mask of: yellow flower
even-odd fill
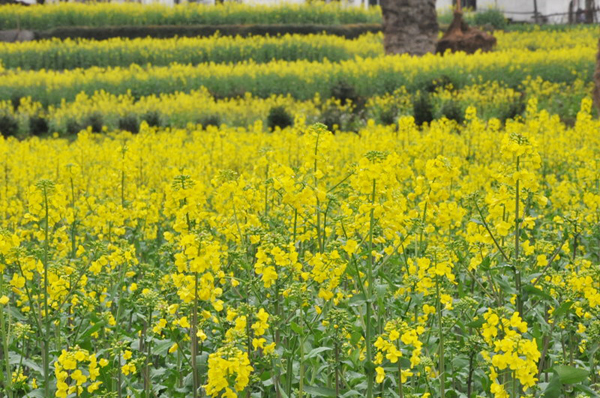
[[[381,367],[376,367],[376,382],[380,384],[383,383],[385,376],[385,372],[383,368]]]

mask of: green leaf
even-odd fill
[[[342,398],[344,398],[354,396],[362,396],[365,394],[362,394],[359,392],[355,390],[351,390],[342,395]]]
[[[302,334],[303,330],[303,329],[301,326],[294,322],[291,322],[290,326],[293,332],[294,332],[297,334]]]
[[[523,290],[531,295],[535,295],[549,300],[553,299],[551,295],[536,287],[532,285],[528,285],[523,288]]]
[[[326,351],[332,350],[332,348],[328,347],[319,347],[312,350],[303,358],[308,359],[315,357],[320,353]]]
[[[376,297],[381,298],[385,297],[386,294],[389,287],[387,284],[380,284],[375,286]]]
[[[589,371],[583,369],[579,369],[571,366],[564,365],[554,366],[554,371],[558,374],[561,384],[574,384],[579,383],[586,379],[589,375]]]
[[[363,304],[366,302],[366,298],[364,294],[362,293],[354,295],[350,298],[349,303],[350,306],[358,306]]]
[[[487,271],[490,269],[490,265],[491,261],[489,257],[486,256],[483,260],[481,264],[479,266],[483,271]],[[483,223],[479,222],[480,225],[483,225]]]
[[[375,364],[372,362],[365,362],[364,364],[364,368],[367,375],[369,376],[374,374],[375,372]]]
[[[44,398],[44,390],[42,389],[37,389],[28,393],[25,397],[28,398]]]
[[[558,376],[559,375],[554,375],[548,384],[542,396],[544,398],[560,398],[562,394],[562,385]]]
[[[336,393],[334,389],[329,388],[325,387],[313,386],[305,386],[304,389],[307,393],[313,396],[326,397],[336,397]]]
[[[586,393],[586,396],[591,397],[597,398],[600,397],[600,395],[589,387],[582,384],[578,384],[580,385],[573,386],[574,390],[578,390]]]
[[[106,325],[106,321],[101,321],[96,323],[88,328],[86,330],[79,338],[81,340],[85,340],[91,336],[94,333],[98,331]]]
[[[484,318],[482,317],[478,317],[473,321],[469,323],[466,325],[467,327],[476,328],[480,328],[485,322]]]
[[[563,303],[562,303],[552,314],[554,318],[557,318],[566,313],[567,313],[573,304],[573,302],[571,301],[567,301]]]
[[[164,340],[156,343],[152,351],[152,355],[162,356],[166,354],[169,349],[173,344],[174,343],[170,340]]]

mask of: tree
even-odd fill
[[[496,44],[496,38],[489,34],[478,29],[472,28],[464,21],[461,3],[461,0],[457,0],[453,20],[448,30],[437,44],[436,52],[442,54],[449,50],[454,52],[461,51],[472,54],[479,50],[484,51],[490,51]]]
[[[383,19],[384,49],[387,54],[401,54],[406,53],[414,55],[423,55],[427,53],[435,51],[439,28],[437,17],[435,0],[381,0],[380,3]]]

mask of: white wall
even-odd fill
[[[569,0],[559,1],[561,0],[544,0],[545,6],[544,15],[559,14],[567,14],[565,15],[559,15],[549,16],[549,22],[555,23],[568,22]],[[582,4],[582,9],[585,8],[584,1],[580,1]],[[573,10],[576,11],[577,7]]]
[[[534,9],[533,0],[477,0],[477,6],[478,10],[484,10],[487,8],[496,8],[504,11],[507,18],[517,21],[533,21],[533,15]],[[538,6],[538,12],[542,15],[556,14],[563,13],[568,13],[569,0],[537,0]],[[444,11],[452,7],[453,0],[437,0],[437,10]],[[556,16],[549,17],[549,22],[557,23],[568,21],[568,15]],[[578,0],[583,4],[585,0]]]

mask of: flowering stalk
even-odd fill
[[[371,329],[372,305],[371,300],[373,289],[373,276],[372,272],[374,259],[372,254],[373,248],[374,213],[374,208],[376,193],[376,180],[373,178],[370,217],[369,240],[369,257],[367,272],[367,281],[368,285],[366,291],[366,332],[366,359],[369,366],[367,374],[367,398],[372,398],[373,394],[374,380],[371,368],[373,357],[371,344],[372,340],[372,327]]]
[[[440,294],[440,290],[439,277],[436,277],[436,290],[437,296],[436,300],[438,316],[438,323],[439,345],[439,360],[440,382],[440,397],[445,398],[445,362],[444,356],[445,352],[444,343],[444,338],[442,318],[441,298]]]
[[[520,267],[519,254],[519,250],[520,220],[519,216],[520,208],[520,179],[517,178],[516,183],[515,213],[515,258],[514,260],[515,280],[517,295],[516,302],[517,300],[517,310],[519,314],[523,314],[522,291],[521,272]],[[520,167],[520,157],[517,157],[516,164],[516,170],[518,174]]]
[[[198,391],[200,386],[198,370],[197,363],[198,349],[198,345],[197,326],[198,321],[197,317],[198,313],[198,285],[199,281],[198,272],[195,272],[195,286],[193,307],[192,312],[192,325],[190,329],[191,345],[191,356],[192,356],[191,360],[193,376],[193,388],[194,386],[193,394],[194,398],[198,397]]]
[[[12,398],[12,377],[9,359],[9,351],[8,342],[10,331],[10,321],[8,321],[8,326],[5,317],[6,311],[1,307],[8,304],[0,303],[0,337],[2,345],[3,355],[3,360],[6,373],[6,379],[4,379],[4,370],[0,371],[0,384],[4,385],[4,389],[8,398]],[[4,291],[3,286],[3,277],[0,273],[0,300],[4,297],[3,294]]]
[[[43,285],[44,293],[44,329],[42,339],[43,372],[44,382],[44,390],[46,398],[50,396],[50,368],[49,364],[50,320],[48,309],[49,294],[48,281],[49,253],[49,214],[48,191],[52,185],[51,181],[43,180],[37,185],[41,188],[44,202],[44,242],[43,265],[44,281]]]

